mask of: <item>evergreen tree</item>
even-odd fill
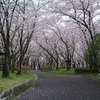
[[[88,64],[90,68],[94,68],[95,69],[100,68],[100,34],[96,34],[93,39],[91,43],[89,44],[87,49],[85,53],[84,54],[85,59],[87,64]]]

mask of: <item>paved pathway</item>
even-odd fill
[[[48,73],[38,72],[40,71],[35,71],[34,73],[36,73],[39,77],[39,83],[31,90],[26,92],[20,96],[18,100],[100,100],[100,81],[98,81],[88,77],[76,75],[57,75]],[[33,73],[33,71],[31,71],[32,73]]]

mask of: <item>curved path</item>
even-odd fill
[[[45,73],[37,71],[31,71],[32,73],[36,73],[39,77],[39,83],[31,90],[26,92],[20,96],[17,100],[100,100],[100,81],[98,81],[92,78],[84,76],[74,75],[59,75],[47,73]]]

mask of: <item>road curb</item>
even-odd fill
[[[15,98],[29,89],[33,87],[37,84],[38,80],[38,77],[35,73],[36,79],[37,80],[31,79],[28,81],[23,83],[11,88],[4,91],[0,94],[0,100],[14,100],[14,98]]]

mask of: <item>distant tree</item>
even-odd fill
[[[57,49],[57,51],[61,58],[64,60],[66,68],[67,68],[68,71],[71,67],[72,62],[74,54],[75,49],[75,45],[74,36],[73,36],[69,39],[71,39],[69,42],[68,36],[68,32],[65,32],[69,30],[64,29],[66,30],[63,29],[62,31],[60,27],[61,27],[59,24],[59,27],[56,23],[53,27],[53,25],[49,25],[49,29],[54,33],[57,38],[58,36],[59,43],[58,41],[59,45],[60,46],[57,46],[58,51]]]
[[[47,37],[44,36],[45,39],[46,45],[49,45],[49,47],[47,46],[43,46],[42,43],[40,43],[37,39],[36,42],[43,50],[46,51],[46,52],[50,56],[49,59],[48,59],[50,62],[49,63],[51,63],[51,61],[54,61],[55,66],[54,67],[58,70],[58,67],[59,67],[59,62],[58,63],[59,55],[57,51],[55,46],[57,46],[57,44],[54,43],[50,43],[50,41],[49,40],[47,40]],[[46,40],[49,41],[49,42],[46,42]],[[52,60],[50,61],[50,60]],[[51,59],[52,58],[52,59]],[[52,64],[53,64],[53,63]]]

